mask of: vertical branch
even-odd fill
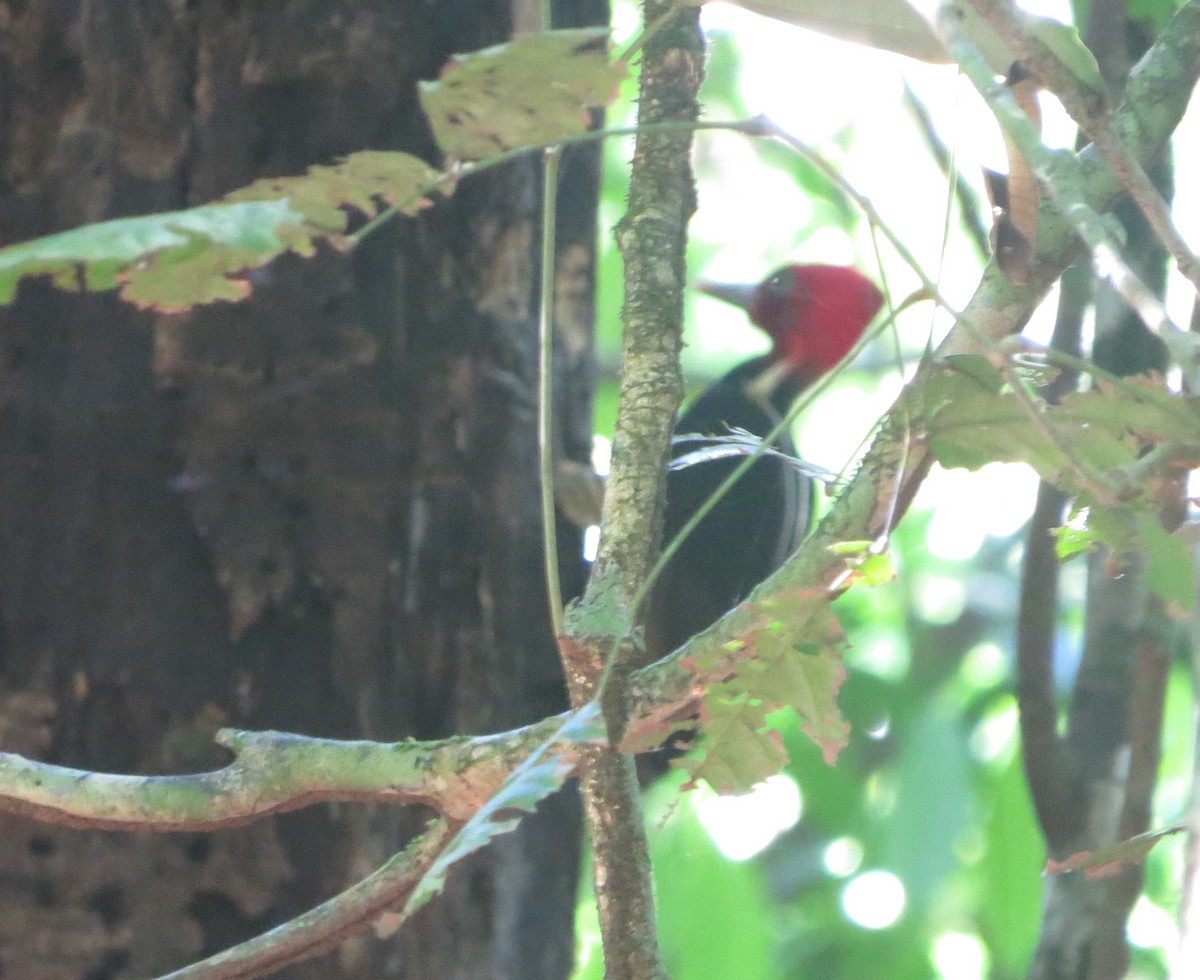
[[[543,176],[543,217],[541,233],[541,259],[539,325],[538,439],[544,559],[550,618],[555,638],[563,634],[563,604],[558,563],[555,506],[552,426],[553,408],[553,344],[555,257],[555,228],[559,166],[562,149],[555,147],[545,150]]]
[[[1051,852],[1058,853],[1079,833],[1084,811],[1078,780],[1058,730],[1058,708],[1053,669],[1053,649],[1058,617],[1058,560],[1050,531],[1062,523],[1067,497],[1053,485],[1042,480],[1026,539],[1026,553],[1022,568],[1017,637],[1017,695],[1024,771],[1041,831]],[[1091,298],[1092,277],[1089,263],[1079,261],[1062,276],[1062,290],[1051,348],[1079,358],[1082,322]],[[1074,389],[1078,379],[1078,371],[1063,371],[1043,395],[1053,403]]]
[[[1180,937],[1170,976],[1172,980],[1183,980],[1200,974],[1200,710],[1193,710],[1193,751],[1191,785],[1188,812],[1188,832],[1185,853],[1185,864],[1179,917]],[[1191,645],[1191,669],[1193,694],[1200,689],[1200,598],[1193,610],[1190,635]],[[1200,301],[1193,309],[1193,329],[1200,321]],[[1200,576],[1200,549],[1193,549],[1193,560]]]
[[[600,694],[613,748],[589,747],[581,756],[581,788],[593,846],[595,887],[608,980],[651,980],[666,976],[658,950],[648,848],[633,759],[616,750],[627,724],[626,691],[636,629],[628,611],[655,558],[661,530],[666,471],[674,420],[683,391],[679,367],[687,223],[696,206],[690,163],[691,132],[638,135],[632,167],[628,212],[617,229],[617,241],[626,265],[622,377],[610,475],[606,490],[599,552],[585,596],[570,612],[563,649],[572,699],[576,706]],[[682,8],[672,15],[673,0],[645,0],[644,22],[657,27],[643,47],[638,125],[673,121],[694,122],[698,114],[697,95],[703,71],[703,45],[696,8]]]

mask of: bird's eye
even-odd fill
[[[772,297],[778,299],[786,299],[790,294],[792,283],[788,270],[780,270],[769,278],[765,285],[765,291]]]

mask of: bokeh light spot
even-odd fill
[[[823,854],[823,864],[828,873],[836,877],[843,878],[848,877],[856,872],[861,865],[864,855],[863,845],[855,838],[846,836],[838,838],[830,842],[826,847]]]
[[[898,920],[904,911],[906,900],[905,888],[897,875],[881,870],[872,870],[859,875],[849,881],[843,890],[841,904],[846,917],[863,928],[875,930],[888,928]]]
[[[950,980],[982,980],[987,975],[988,963],[987,951],[979,937],[972,934],[950,932],[937,937],[933,945],[932,954],[933,963],[940,977]]]

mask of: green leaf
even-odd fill
[[[1200,397],[1189,395],[1169,395],[1161,376],[1147,375],[1125,379],[1120,387],[1101,380],[1093,390],[1064,397],[1060,410],[1063,416],[1080,425],[1099,425],[1116,434],[1130,434],[1145,444],[1163,441],[1200,442]]]
[[[914,904],[925,906],[932,901],[945,877],[962,863],[954,848],[967,823],[975,792],[968,745],[962,731],[963,723],[957,711],[945,704],[927,700],[918,709],[900,741],[898,767],[895,776],[895,800],[884,827],[882,864],[900,876]]]
[[[209,204],[184,211],[118,219],[68,231],[0,249],[0,304],[11,302],[22,277],[49,273],[61,288],[108,289],[125,282],[123,293],[136,295],[144,305],[154,305],[131,284],[154,263],[185,269],[191,264],[204,265],[194,279],[195,302],[203,302],[217,294],[239,291],[226,277],[232,273],[263,264],[286,249],[309,247],[309,239],[302,227],[303,217],[285,200]],[[202,258],[211,249],[220,249],[219,256]]]
[[[744,792],[781,769],[787,757],[778,733],[768,723],[767,714],[788,705],[801,717],[800,729],[819,746],[827,763],[832,765],[849,738],[849,726],[838,709],[837,693],[846,675],[841,653],[845,640],[824,592],[799,589],[750,606],[759,615],[742,637],[735,674],[728,682],[710,686],[705,694],[702,727],[705,736],[697,752],[677,762],[696,778],[703,778],[720,793]],[[713,670],[713,665],[696,661],[697,673]]]
[[[1186,0],[1130,0],[1127,10],[1127,19],[1134,21],[1148,21],[1156,34],[1170,19]]]
[[[852,582],[856,584],[861,584],[871,587],[882,585],[896,579],[896,571],[889,554],[869,554],[855,567]]]
[[[519,147],[544,145],[588,130],[590,120],[587,108],[608,105],[626,74],[626,65],[609,59],[606,31],[588,28],[530,35],[470,54],[453,56],[437,81],[420,83],[419,97],[441,151],[452,160],[477,160]]]
[[[1181,402],[1179,412],[1168,411],[1120,389],[1096,390],[1066,399],[1061,407],[1034,402],[1035,419],[1012,391],[988,395],[961,372],[944,371],[932,378],[925,396],[927,429],[932,450],[942,466],[975,469],[994,461],[1023,462],[1032,466],[1043,478],[1068,490],[1086,491],[1088,481],[1080,478],[1079,469],[1102,481],[1103,473],[1135,463],[1142,443],[1161,434],[1150,429],[1185,430],[1190,424],[1178,413],[1193,410]],[[1133,432],[1130,416],[1135,417],[1147,428]]]
[[[1074,549],[1071,554],[1086,550],[1094,540],[1103,541],[1118,556],[1137,550],[1145,554],[1147,562],[1145,576],[1147,587],[1177,611],[1190,610],[1194,604],[1196,593],[1196,572],[1189,545],[1183,536],[1170,534],[1164,528],[1151,504],[1140,500],[1122,505],[1093,505],[1087,510],[1085,530],[1073,522],[1072,533],[1059,537],[1059,557],[1063,557],[1064,539]]]
[[[1087,509],[1086,516],[1087,527],[1094,535],[1096,539],[1102,542],[1118,554],[1126,553],[1137,546],[1137,519],[1135,510],[1131,507],[1115,506],[1096,504]]]
[[[739,794],[749,792],[756,784],[781,771],[788,760],[779,733],[767,726],[765,717],[768,711],[761,699],[752,699],[744,695],[719,701],[705,701],[710,715],[703,725],[703,740],[698,753],[686,757],[678,763],[695,778],[702,778],[720,794]]]
[[[1059,561],[1065,562],[1095,549],[1096,543],[1096,536],[1083,519],[1077,523],[1069,522],[1061,527],[1050,530],[1056,540],[1056,554]]]
[[[120,286],[122,298],[143,307],[174,313],[200,303],[239,300],[250,294],[250,283],[237,275],[266,264],[287,250],[310,256],[316,239],[341,234],[347,226],[347,205],[372,216],[383,205],[395,205],[402,213],[415,214],[444,176],[410,154],[365,150],[332,165],[313,166],[305,176],[263,179],[228,195],[225,201],[183,211],[113,220],[0,249],[0,305],[11,301],[21,277],[48,273],[61,288],[99,290]]]
[[[986,393],[995,394],[1000,391],[1004,383],[1003,372],[985,356],[974,354],[962,354],[945,356],[943,363],[955,373],[963,375],[977,383],[979,389]]]
[[[559,752],[549,751],[549,746],[565,739],[578,743],[602,744],[607,736],[605,721],[597,703],[591,702],[570,715],[553,737],[533,751],[528,759],[513,771],[497,791],[461,829],[442,851],[410,895],[404,911],[405,918],[442,891],[447,874],[453,865],[486,846],[493,838],[516,828],[520,821],[519,812],[533,812],[540,801],[558,789],[573,770],[573,765]]]
[[[1043,884],[1041,869],[1044,841],[1034,813],[1019,753],[1014,752],[1000,770],[985,771],[983,784],[977,798],[978,804],[988,809],[985,827],[986,852],[979,866],[980,889],[979,918],[989,947],[997,961],[994,976],[1025,977],[1038,936]]]
[[[840,555],[861,555],[867,553],[873,542],[869,540],[862,539],[837,542],[829,545],[828,549],[830,553]]]
[[[1164,529],[1156,514],[1147,509],[1137,513],[1137,529],[1148,560],[1146,575],[1146,585],[1167,604],[1182,612],[1193,609],[1196,599],[1196,579],[1195,566],[1190,549],[1182,537],[1170,534]]]
[[[1099,878],[1118,873],[1128,865],[1141,862],[1150,851],[1160,840],[1178,833],[1186,832],[1187,826],[1180,824],[1156,831],[1149,832],[1094,850],[1075,853],[1062,861],[1048,860],[1046,866],[1047,874],[1058,874],[1071,871],[1083,871],[1088,878]]]
[[[895,569],[890,557],[887,553],[875,554],[870,551],[875,542],[861,540],[837,542],[830,545],[828,549],[831,553],[847,556],[847,563],[852,571],[850,584],[859,584],[873,587],[892,581],[896,576]]]

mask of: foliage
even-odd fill
[[[0,249],[0,304],[10,303],[21,278],[49,273],[60,288],[98,290],[120,287],[122,298],[143,307],[175,313],[204,302],[244,300],[253,288],[250,273],[289,250],[310,257],[321,240],[340,248],[353,245],[344,236],[353,210],[368,216],[417,213],[436,192],[451,192],[457,174],[436,169],[409,153],[361,150],[332,165],[314,165],[305,176],[266,178],[226,196],[223,201],[182,212],[118,219]],[[587,107],[604,103],[624,73],[623,65],[609,60],[604,33],[591,29],[522,38],[455,61],[441,80],[422,89],[422,100],[445,155],[455,162],[478,160],[512,148],[553,143],[587,129]]]
[[[606,105],[625,74],[622,62],[609,60],[605,34],[586,29],[518,37],[509,43],[468,55],[455,56],[437,81],[420,83],[420,99],[440,148],[451,160],[477,160],[511,149],[548,144],[586,131],[591,120],[582,107]]]
[[[1079,519],[1061,539],[1060,556],[1070,557],[1103,541],[1118,555],[1144,550],[1149,560],[1147,584],[1166,601],[1184,610],[1195,597],[1195,572],[1186,540],[1164,532],[1157,513],[1154,481],[1139,483],[1127,474],[1152,449],[1177,440],[1183,465],[1200,451],[1194,444],[1200,433],[1200,404],[1193,397],[1169,396],[1161,378],[1099,383],[1092,390],[1071,394],[1055,405],[1034,401],[1003,385],[1001,375],[983,357],[953,358],[925,389],[925,419],[934,453],[944,466],[976,469],[995,461],[1028,463],[1042,478],[1075,494]]]
[[[845,640],[839,624],[829,608],[828,598],[818,592],[800,590],[748,605],[756,619],[743,638],[720,652],[721,661],[735,663],[733,679],[710,688],[704,700],[703,739],[700,749],[682,762],[694,778],[702,778],[721,793],[743,793],[780,770],[787,757],[778,732],[768,722],[768,714],[789,705],[803,718],[800,728],[820,747],[827,763],[833,764],[848,738],[848,726],[837,707],[837,695],[845,675],[840,653]],[[709,674],[717,666],[713,663],[695,662],[697,674]]]
[[[803,819],[751,865],[722,863],[685,803],[668,815],[655,843],[667,947],[677,977],[803,975],[869,977],[886,960],[890,977],[924,977],[940,971],[939,948],[975,949],[993,977],[1022,974],[1035,944],[1042,847],[1015,746],[1016,709],[1006,654],[1013,645],[1013,572],[1022,546],[1015,531],[983,531],[974,550],[934,546],[939,509],[922,500],[906,524],[892,532],[890,558],[873,552],[874,541],[841,544],[856,566],[850,581],[879,587],[851,590],[833,607],[824,591],[796,587],[746,605],[752,624],[736,642],[683,662],[699,678],[728,667],[728,679],[703,690],[704,742],[684,766],[722,792],[742,792],[783,767],[807,801]],[[442,170],[400,153],[359,153],[301,176],[266,179],[201,209],[111,222],[0,250],[0,302],[10,302],[22,277],[49,274],[63,288],[116,289],[136,304],[168,312],[249,294],[253,271],[287,250],[310,255],[320,242],[348,248],[353,221],[414,212],[454,186],[465,170],[457,165],[577,135],[587,126],[586,109],[604,101],[625,75],[593,33],[565,33],[521,41],[458,59],[421,97],[449,166]],[[1165,533],[1157,515],[1164,472],[1189,466],[1200,438],[1200,411],[1194,398],[1171,394],[1160,379],[1108,380],[1056,402],[1044,399],[995,351],[945,361],[918,391],[911,414],[943,467],[973,470],[996,483],[996,463],[1026,465],[1076,498],[1075,518],[1057,536],[1064,559],[1105,543],[1117,553],[1140,551],[1148,555],[1147,585],[1179,611],[1195,600],[1194,570],[1183,538]],[[409,911],[438,893],[449,865],[507,830],[567,777],[571,760],[546,742],[528,758],[462,828],[410,897]],[[774,147],[755,151],[762,166],[782,171],[817,201],[811,222],[795,229],[789,247],[810,241],[819,225],[836,224],[861,253],[868,249],[846,191],[809,162]],[[851,907],[852,886],[866,871],[885,871],[902,885],[900,905],[890,922],[868,922]],[[1142,857],[1170,829],[1061,863],[1052,870],[1105,868]],[[796,2],[743,5],[816,24],[829,5]],[[602,732],[593,706],[558,732],[568,742],[597,741]],[[1150,853],[1154,900],[1167,902],[1177,885],[1161,872],[1162,852]],[[886,387],[878,373],[846,381],[851,400]],[[1042,35],[1078,62],[1077,35],[1051,28]],[[868,40],[899,48],[868,33],[873,19],[895,25],[895,9],[879,3],[867,13]],[[1066,607],[1058,625],[1063,639],[1078,640],[1080,611]],[[929,338],[914,331],[897,342],[901,355],[927,350]],[[732,85],[734,68],[717,59],[709,78]],[[715,102],[742,111],[740,95],[709,90]],[[1140,5],[1158,23],[1169,4]],[[716,52],[736,61],[734,45],[721,41]],[[915,20],[921,43],[941,44]],[[1095,81],[1086,57],[1075,74]],[[725,914],[721,901],[733,901],[740,915]],[[838,138],[851,145],[856,135],[849,126]]]

